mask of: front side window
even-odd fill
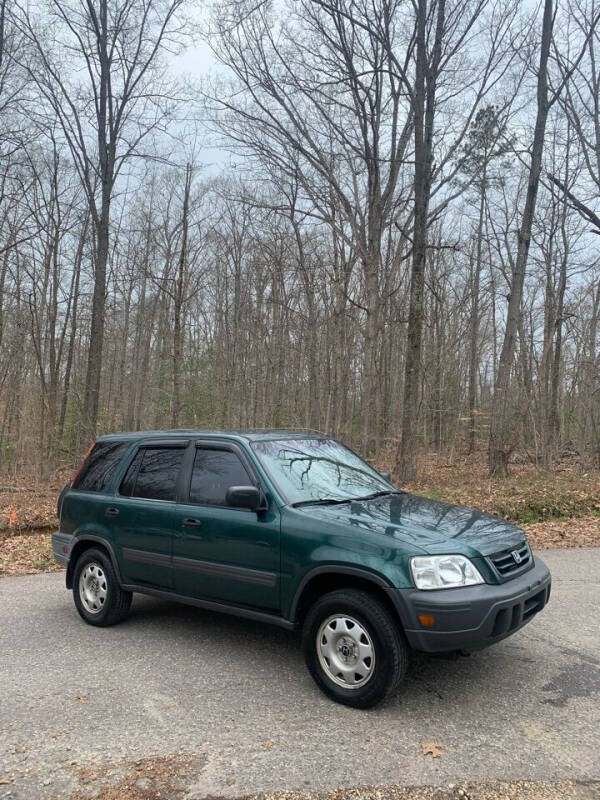
[[[113,470],[119,464],[127,445],[122,442],[100,442],[94,446],[73,488],[84,491],[101,492],[107,485]]]
[[[226,505],[226,498],[227,490],[233,486],[245,486],[252,485],[252,481],[237,454],[229,450],[222,450],[198,447],[196,451],[191,479],[189,501],[193,503],[222,506]]]
[[[172,501],[176,500],[176,485],[185,450],[184,448],[144,447],[139,450],[129,467],[120,488],[120,493],[125,496],[159,500]]]
[[[387,480],[358,456],[333,439],[315,438],[300,439],[300,438],[259,441],[252,445],[257,456],[289,503],[298,503],[320,501],[343,501],[361,498],[374,494],[396,491]]]

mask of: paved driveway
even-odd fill
[[[520,633],[486,651],[460,660],[420,659],[398,696],[388,705],[365,713],[334,704],[319,693],[303,666],[297,638],[285,631],[136,595],[130,619],[115,628],[95,629],[84,624],[76,614],[61,573],[0,579],[0,798],[68,797],[72,791],[92,791],[95,778],[135,764],[163,763],[160,757],[179,753],[184,786],[194,798],[281,789],[323,789],[361,784],[432,784],[481,779],[600,778],[600,548],[542,552],[553,573],[553,595],[547,609]],[[421,744],[429,742],[442,744],[442,757],[423,756]]]

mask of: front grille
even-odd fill
[[[522,571],[531,564],[531,554],[527,543],[523,542],[522,544],[516,547],[499,552],[490,556],[489,559],[495,569],[501,577],[507,577],[514,573]]]

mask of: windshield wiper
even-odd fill
[[[322,505],[339,504],[365,501],[388,495],[399,494],[403,494],[402,490],[386,490],[384,491],[380,491],[361,497],[351,497],[342,499],[334,498],[321,498],[299,501],[291,504],[292,507],[299,507],[309,505]]]
[[[353,500],[358,501],[363,501],[370,500],[388,495],[403,494],[402,490],[386,490],[384,491],[380,491],[361,497],[352,498]]]
[[[291,506],[295,508],[304,506],[309,505],[320,505],[341,504],[350,502],[355,498],[347,498],[343,499],[333,498],[318,498],[316,499],[304,500],[291,503]]]

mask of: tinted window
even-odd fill
[[[185,448],[143,448],[138,455],[141,459],[135,480],[135,485],[130,493],[134,497],[172,501],[176,500],[176,484],[179,471],[182,464]],[[127,474],[124,483],[128,480]]]
[[[97,443],[87,460],[74,488],[87,491],[102,491],[107,484],[113,469],[117,466],[123,455],[127,445],[123,443]]]
[[[119,493],[124,496],[132,496],[139,467],[143,458],[145,450],[144,449],[140,449],[132,461],[119,488]]]
[[[239,457],[233,451],[197,448],[195,456],[190,488],[190,502],[214,505],[226,505],[226,492],[232,486],[247,486],[253,484]]]

